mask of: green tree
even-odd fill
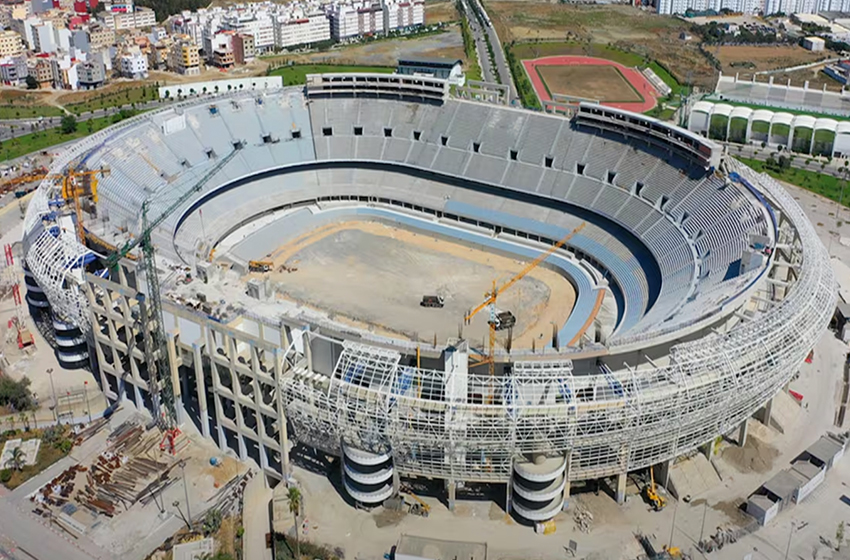
[[[71,134],[77,131],[77,122],[76,118],[72,115],[66,115],[62,117],[60,124],[60,130],[62,134]]]
[[[0,377],[0,406],[8,406],[12,408],[16,411],[26,411],[33,408],[33,404],[32,395],[29,389],[30,381],[26,376],[19,381],[14,380],[9,377]]]
[[[294,517],[294,525],[296,544],[296,558],[300,560],[300,533],[298,519],[301,510],[302,500],[301,490],[294,486],[289,488],[288,489],[287,498],[289,511]]]
[[[39,88],[39,84],[35,77],[32,76],[28,74],[25,80],[27,89],[30,90],[34,90]]]
[[[11,456],[7,459],[5,467],[15,470],[20,471],[24,468],[26,458],[24,450],[20,447],[15,447],[12,451]]]
[[[216,509],[212,509],[204,516],[203,527],[203,531],[206,536],[212,535],[220,529],[222,522],[222,515],[220,510]]]

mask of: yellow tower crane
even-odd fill
[[[483,309],[489,307],[490,312],[489,329],[489,347],[487,356],[477,355],[478,360],[470,366],[475,367],[488,363],[491,377],[495,375],[494,348],[495,350],[497,321],[496,314],[496,303],[498,296],[510,288],[532,271],[585,227],[586,222],[582,222],[579,226],[538,256],[518,273],[502,285],[497,287],[496,280],[493,280],[492,289],[485,294],[485,300],[464,317],[466,324]]]

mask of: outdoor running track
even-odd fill
[[[536,70],[537,66],[595,65],[606,65],[616,67],[628,81],[640,94],[644,98],[644,102],[616,103],[601,102],[602,105],[610,106],[638,113],[642,113],[650,110],[656,106],[656,98],[658,94],[648,80],[637,70],[609,60],[583,56],[554,56],[522,61],[528,76],[531,81],[537,95],[541,101],[550,101],[551,98],[540,76]]]

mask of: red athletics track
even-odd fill
[[[656,106],[656,98],[658,94],[648,80],[637,70],[609,60],[583,56],[554,56],[522,61],[527,74],[531,81],[536,93],[541,101],[547,101],[552,100],[543,82],[536,70],[536,66],[599,65],[608,65],[616,67],[628,81],[640,94],[644,98],[644,102],[628,103],[612,103],[602,102],[602,105],[610,106],[639,113],[647,112]]]

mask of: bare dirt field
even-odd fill
[[[581,5],[518,1],[484,2],[501,40],[505,43],[531,41],[570,41],[608,45],[658,61],[670,70],[680,83],[685,82],[690,74],[694,83],[705,88],[714,88],[716,72],[707,59],[699,50],[696,41],[685,42],[679,39],[679,33],[690,29],[689,24],[676,18],[662,16],[630,6],[620,5]],[[538,55],[545,56],[564,54],[583,54],[589,56],[601,55],[587,52],[549,52]]]
[[[580,65],[582,66],[539,66],[535,69],[540,75],[550,93],[582,97],[612,102],[638,102],[643,101],[641,97],[628,82],[618,69],[612,66]]]
[[[815,53],[798,46],[787,45],[789,46],[767,45],[763,46],[720,46],[718,57],[722,65],[724,74],[733,74],[737,72],[743,74],[789,67],[810,63],[829,58],[823,53]]]
[[[396,66],[399,58],[410,57],[440,57],[465,59],[462,38],[459,26],[450,26],[447,32],[417,38],[376,41],[360,45],[341,47],[327,51],[304,54],[289,55],[267,59],[268,62],[292,62],[296,63],[386,66]]]
[[[457,335],[465,314],[481,302],[494,279],[504,282],[524,267],[527,263],[468,246],[371,221],[348,221],[320,228],[286,244],[271,255],[276,267],[269,279],[279,283],[285,298],[337,314],[332,318],[384,335],[433,342],[435,334],[439,343]],[[558,272],[539,267],[499,298],[498,309],[512,311],[518,319],[513,334],[513,348],[531,348],[533,339],[537,347],[550,343],[553,324],[560,326],[568,319],[575,302],[575,291],[571,283]],[[463,336],[477,344],[487,334],[487,314],[486,309],[473,319],[472,324],[463,327]],[[426,293],[445,297],[445,308],[421,308],[419,302]],[[298,269],[294,272],[275,272],[284,263]],[[500,332],[500,344],[506,344],[507,332]]]
[[[426,1],[425,10],[425,21],[429,24],[444,22],[458,22],[460,18],[456,8],[456,3],[450,0],[446,1],[439,0],[434,2]]]

